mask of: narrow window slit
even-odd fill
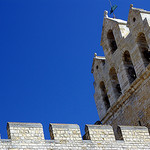
[[[142,126],[141,121],[138,121],[139,126]]]

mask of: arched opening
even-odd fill
[[[128,51],[125,51],[124,53],[123,60],[124,64],[127,74],[130,84],[131,83],[136,79],[136,73],[131,59],[130,55]]]
[[[116,99],[120,98],[119,97],[122,93],[120,85],[118,79],[114,66],[112,69],[111,67],[109,74],[111,82],[113,89]]]
[[[139,34],[137,38],[137,43],[141,52],[143,61],[145,66],[146,67],[150,62],[150,52],[149,47],[146,40],[144,33],[139,33]]]
[[[112,30],[109,30],[107,34],[107,36],[110,48],[111,48],[111,52],[113,53],[117,50],[117,46],[115,38]]]
[[[102,82],[104,81],[100,82],[100,86],[102,98],[107,112],[108,108],[109,110],[110,104],[109,99],[107,93],[104,82]]]

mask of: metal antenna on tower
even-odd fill
[[[113,6],[110,0],[109,0],[110,6],[111,7],[110,14],[114,13],[113,14],[113,17],[116,18],[114,12],[117,7],[117,5],[115,5]]]

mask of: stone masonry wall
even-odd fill
[[[50,132],[51,140],[45,140],[44,137],[43,128],[41,124],[39,123],[8,123],[7,126],[8,138],[10,139],[0,139],[0,149],[3,150],[64,150],[79,150],[77,149],[84,150],[110,150],[108,149],[115,150],[134,150],[132,149],[144,150],[142,149],[149,150],[150,148],[150,136],[147,128],[145,127],[118,126],[120,133],[120,139],[122,140],[116,140],[115,137],[112,127],[108,125],[86,125],[85,128],[85,139],[87,140],[82,140],[79,126],[75,124],[50,124]]]
[[[149,47],[150,45],[150,12],[140,9],[133,8],[131,4],[128,20],[128,22],[118,19],[109,18],[106,11],[105,12],[101,44],[103,46],[105,57],[102,57],[95,55],[93,62],[92,71],[95,80],[94,84],[95,92],[94,96],[99,116],[102,123],[111,125],[85,125],[85,133],[83,140],[82,138],[79,126],[75,124],[50,124],[49,128],[51,140],[45,140],[42,125],[39,123],[13,123],[11,122],[7,123],[7,127],[8,139],[0,139],[0,150],[136,150],[150,150],[150,135],[148,129],[150,126],[150,91],[149,93],[150,85],[150,59],[148,64],[143,58],[143,53],[141,53],[141,48],[147,49],[145,57],[150,55]],[[132,67],[130,71],[132,75],[132,81],[126,70]],[[124,57],[126,53],[127,58]]]
[[[121,20],[119,19],[109,18],[106,11],[105,13],[102,33],[101,44],[104,50],[105,57],[101,57],[96,55],[93,60],[92,72],[95,80],[94,83],[95,92],[94,96],[97,109],[99,117],[103,124],[108,124],[113,126],[115,133],[117,133],[117,125],[143,126],[150,128],[150,67],[150,12],[142,9],[133,8],[131,4],[128,19],[128,21]],[[109,38],[108,34],[110,30],[113,32],[114,38],[112,35],[111,38],[116,41],[117,49],[112,53],[111,47],[109,43]],[[110,107],[106,110],[106,103],[104,100],[103,92],[99,86],[102,81],[105,85],[105,92],[108,98],[106,100],[110,102]],[[127,70],[130,64],[135,71],[134,76],[135,78],[131,83],[129,74]],[[113,85],[116,81],[119,83],[121,92],[116,97],[117,90]],[[124,57],[126,52],[130,55],[130,60],[125,65],[125,59],[129,59]],[[147,54],[145,56],[142,52],[142,48],[147,50]],[[113,67],[116,72],[116,77],[111,71]],[[144,58],[147,58],[147,63]],[[133,69],[131,73],[134,73]],[[118,78],[118,81],[115,79]]]

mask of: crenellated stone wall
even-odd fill
[[[0,149],[3,150],[56,150],[60,150],[64,149],[69,150],[78,150],[76,149],[85,150],[107,150],[111,149],[118,150],[131,150],[136,149],[141,150],[146,149],[148,150],[150,146],[150,136],[147,128],[146,127],[130,126],[118,126],[121,138],[120,139],[122,140],[116,140],[115,137],[112,127],[108,125],[86,125],[85,128],[85,140],[82,140],[80,129],[78,125],[74,124],[50,124],[49,128],[50,132],[51,140],[45,140],[44,137],[43,128],[41,124],[39,123],[12,123],[12,122],[7,124],[7,128],[8,138],[10,139],[0,139]]]
[[[148,129],[150,125],[150,54],[149,45],[150,47],[150,12],[140,9],[135,8],[131,5],[127,22],[119,19],[109,18],[107,10],[105,13],[102,34],[101,45],[103,46],[105,57],[97,56],[96,53],[93,60],[92,71],[95,80],[94,84],[95,92],[94,96],[98,112],[100,119],[104,125],[85,125],[85,133],[82,139],[80,128],[77,124],[50,124],[49,128],[51,140],[45,140],[42,124],[38,123],[15,123],[11,122],[7,123],[7,129],[8,139],[0,139],[0,150],[144,150],[150,150],[150,135]]]

